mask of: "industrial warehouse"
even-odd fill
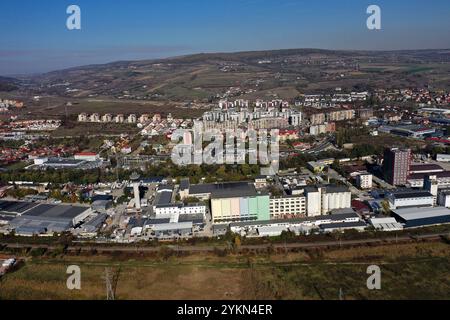
[[[427,208],[411,208],[394,210],[393,215],[397,220],[404,225],[404,228],[411,228],[443,224],[450,223],[450,209],[442,207],[431,207]]]
[[[9,223],[9,228],[15,231],[15,234],[26,236],[45,234],[61,233],[67,231],[81,223],[92,214],[92,210],[88,207],[65,205],[45,204],[11,201],[0,201],[0,215],[15,217]]]

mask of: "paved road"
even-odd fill
[[[342,241],[337,240],[308,243],[286,243],[251,245],[244,245],[239,248],[242,250],[264,250],[270,247],[277,249],[296,249],[309,248],[332,247],[338,247],[373,244],[382,244],[397,243],[421,240],[438,240],[444,236],[449,236],[449,233],[434,233],[415,236],[406,235],[381,239],[342,240]],[[102,245],[89,245],[81,246],[73,245],[67,248],[68,251],[90,251],[94,249],[98,252],[158,252],[161,247],[141,247],[134,245],[107,246],[107,244]],[[174,250],[182,252],[212,252],[217,249],[227,249],[226,245],[216,246],[199,246],[185,246],[169,245],[168,247]],[[40,248],[55,249],[58,247],[54,245],[24,244],[12,243],[0,243],[0,245],[13,249],[30,248]]]

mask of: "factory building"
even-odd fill
[[[436,161],[441,162],[450,162],[450,155],[446,154],[437,154],[436,157]]]
[[[361,189],[371,189],[373,185],[373,176],[370,174],[366,172],[359,174],[356,178],[356,182],[358,187]]]
[[[306,214],[306,196],[285,196],[283,197],[275,197],[270,199],[270,215],[271,219],[292,218],[292,217],[305,216]]]
[[[424,186],[425,179],[430,175],[429,173],[414,173],[409,175],[407,182],[412,188],[423,188]],[[437,172],[432,174],[432,175],[436,177],[437,184],[439,188],[446,187],[450,186],[450,171],[444,171],[440,172]]]
[[[203,204],[190,204],[186,205],[182,204],[167,204],[165,205],[159,205],[155,206],[154,214],[157,216],[166,215],[181,215],[200,214],[204,217],[206,217],[206,206]]]
[[[320,225],[320,231],[324,233],[341,232],[348,230],[356,230],[361,232],[365,230],[367,226],[368,225],[364,222],[360,221],[356,222],[346,222],[330,224],[324,224]]]
[[[438,191],[438,199],[437,201],[439,206],[450,208],[450,189],[443,189]]]
[[[191,235],[193,231],[193,223],[191,222],[181,222],[177,223],[159,224],[153,227],[153,232],[156,237],[161,238],[168,237],[166,238],[181,237],[186,237]]]
[[[435,199],[433,195],[428,191],[420,191],[409,189],[403,189],[405,190],[400,190],[389,192],[386,196],[392,209],[404,208],[411,207],[430,207],[434,205]]]
[[[82,230],[80,234],[80,235],[85,236],[96,236],[98,231],[101,229],[106,220],[107,220],[108,216],[107,214],[102,213],[97,215],[82,225]]]
[[[218,183],[212,184],[189,185],[185,179],[180,185],[181,195],[182,198],[193,197],[205,201],[211,199],[211,213],[214,224],[239,221],[270,220],[270,200],[268,195],[257,192],[254,184],[249,182]]]
[[[220,223],[237,221],[268,220],[270,219],[270,213],[269,204],[270,202],[269,195],[257,194],[241,196],[240,193],[224,195],[216,195],[211,198],[211,210],[213,223]]]
[[[318,231],[321,225],[337,225],[344,224],[347,226],[351,226],[355,223],[361,222],[360,217],[351,209],[349,210],[342,210],[338,213],[324,216],[288,219],[282,219],[263,221],[237,222],[229,224],[230,230],[234,233],[244,236],[262,237],[269,236],[267,237],[279,236],[284,231],[288,232],[289,231],[298,234],[308,234],[315,230]],[[226,225],[224,224],[217,227],[223,232],[227,230]],[[358,228],[359,224],[355,226]]]
[[[442,207],[435,207],[433,208],[415,208],[401,209],[393,210],[392,216],[397,219],[396,220],[404,225],[404,228],[410,228],[423,227],[433,225],[445,224],[450,223],[450,209]]]
[[[307,211],[307,216],[315,216],[327,214],[333,210],[338,209],[342,209],[351,208],[351,193],[347,187],[341,186],[337,186],[329,185],[327,186],[309,187],[305,188]]]
[[[270,200],[268,195],[257,192],[254,184],[247,182],[231,183],[209,184],[190,186],[188,196],[198,198],[202,200],[211,199],[211,213],[214,224],[219,223],[241,221],[266,220],[270,220]]]
[[[93,212],[89,207],[85,207],[66,205],[59,205],[43,204],[20,202],[0,201],[0,213],[16,214],[16,217],[9,222],[9,227],[15,230],[16,234],[28,236],[43,234],[61,233],[69,230],[73,227],[79,224]]]
[[[155,200],[153,210],[155,211],[157,206],[169,205],[171,203],[173,195],[173,188],[172,186],[164,185],[160,185],[158,188],[155,198]]]
[[[389,217],[384,217],[382,218],[373,218],[369,220],[370,224],[372,225],[374,229],[382,231],[398,231],[403,230],[403,225],[397,222],[395,218]]]

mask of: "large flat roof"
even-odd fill
[[[164,231],[183,230],[192,229],[193,227],[193,223],[191,222],[181,222],[177,223],[173,223],[161,224],[156,225],[153,227],[153,231],[159,231],[163,232]]]
[[[79,165],[85,162],[84,160],[79,160],[68,158],[49,158],[47,162],[44,163],[44,165]]]
[[[354,212],[348,213],[328,215],[324,215],[312,217],[299,218],[287,219],[278,219],[262,221],[250,221],[238,222],[230,223],[230,227],[236,227],[257,226],[269,225],[282,224],[297,224],[311,222],[311,223],[325,221],[341,221],[350,219],[359,218],[358,214]]]
[[[160,191],[162,192],[158,192],[155,199],[155,205],[159,206],[163,205],[167,205],[171,203],[172,197],[173,192],[171,191]]]
[[[450,216],[450,209],[443,207],[434,207],[430,208],[416,207],[417,208],[399,209],[393,210],[394,213],[405,221],[412,220],[431,218],[446,216]]]
[[[435,176],[438,178],[446,178],[450,177],[450,171],[441,171],[443,172],[429,173],[414,173],[409,175],[408,178],[410,180],[422,180],[431,175],[431,176]]]
[[[348,222],[338,223],[324,224],[320,225],[320,228],[323,229],[335,229],[348,228],[352,228],[367,227],[367,225],[365,222],[359,221],[357,222]]]
[[[308,186],[304,188],[306,193],[311,192],[317,192],[318,190],[318,188],[320,188],[324,189],[326,193],[334,193],[349,192],[349,188],[347,186],[333,185],[319,185],[315,186]]]
[[[189,194],[193,195],[198,194],[211,194],[211,198],[221,198],[253,196],[257,195],[256,189],[253,183],[247,182],[233,182],[229,183],[203,184],[190,186]]]
[[[440,165],[436,164],[412,164],[410,167],[410,172],[417,171],[430,171],[439,170],[444,171],[444,170]]]
[[[0,212],[16,214],[21,214],[32,208],[37,206],[38,204],[39,203],[24,202],[12,201],[8,201],[0,200]]]
[[[49,219],[68,220],[72,220],[90,208],[86,207],[67,205],[45,204],[27,202],[17,201],[6,201],[0,200],[0,214],[5,215],[21,215],[22,217],[32,219],[32,218]]]
[[[392,192],[392,195],[397,199],[406,199],[410,198],[427,197],[433,197],[433,196],[430,192],[426,191],[419,191],[413,190],[411,191],[404,191]]]
[[[23,214],[22,216],[30,218],[33,217],[39,217],[52,218],[72,220],[90,208],[83,207],[64,205],[40,204]]]

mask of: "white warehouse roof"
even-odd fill
[[[180,230],[191,229],[193,228],[193,224],[192,221],[188,222],[172,223],[160,224],[156,225],[152,228],[154,232],[155,231],[165,231]]]
[[[379,229],[385,231],[391,231],[402,230],[403,228],[402,224],[398,223],[395,218],[372,218],[374,219],[370,219],[370,223],[375,229]]]
[[[419,207],[415,208],[408,208],[393,210],[393,212],[406,221],[407,220],[413,220],[431,218],[441,217],[450,215],[450,209],[443,207],[436,207],[428,208]]]

